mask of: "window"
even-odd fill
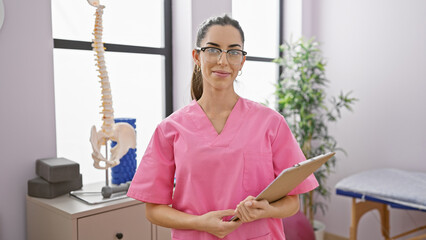
[[[106,48],[105,60],[111,87],[113,101],[114,117],[136,118],[137,145],[139,161],[157,124],[166,116],[172,112],[171,67],[171,1],[130,0],[126,1],[102,0],[100,4],[105,5],[103,16],[103,41]],[[58,157],[64,157],[79,163],[85,184],[92,182],[103,181],[105,177],[105,171],[93,168],[92,149],[89,139],[91,126],[95,125],[98,131],[102,124],[100,111],[101,99],[101,87],[95,62],[95,53],[92,49],[91,44],[95,20],[94,14],[96,10],[85,1],[63,0],[52,2],[52,24],[54,43],[54,64],[57,152]]]
[[[242,71],[242,75],[238,77],[235,86],[237,93],[246,98],[262,103],[267,103],[270,107],[274,108],[276,102],[274,97],[275,85],[278,80],[278,65],[271,61],[279,56],[279,47],[282,34],[281,30],[282,18],[280,13],[282,8],[282,0],[265,1],[247,0],[232,0],[232,16],[239,22],[245,33],[245,45],[244,50],[248,52],[248,56]]]

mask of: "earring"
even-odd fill
[[[242,70],[240,70],[238,74],[238,76],[241,76],[242,74]]]
[[[199,65],[197,63],[196,67],[196,71],[201,71],[201,69]]]

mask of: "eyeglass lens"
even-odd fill
[[[243,55],[241,51],[235,50],[228,50],[226,54],[227,60],[229,64],[236,65],[241,64],[241,63],[243,59]],[[224,52],[219,49],[215,48],[206,48],[205,52],[207,56],[207,61],[208,61],[212,63],[216,63],[217,62]]]

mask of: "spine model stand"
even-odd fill
[[[98,169],[106,169],[118,165],[120,162],[120,158],[126,154],[130,148],[136,148],[136,136],[134,128],[129,124],[124,122],[114,123],[114,114],[112,97],[110,84],[105,64],[104,52],[105,49],[102,40],[102,33],[103,29],[102,22],[102,16],[105,6],[101,5],[98,0],[88,0],[89,4],[96,7],[96,15],[94,32],[93,33],[94,37],[92,45],[93,49],[96,53],[96,65],[98,69],[102,92],[101,103],[102,101],[102,111],[99,113],[103,114],[101,130],[97,131],[95,126],[92,126],[90,140],[93,150],[92,157],[94,161],[94,167]],[[118,143],[112,149],[109,159],[106,151],[105,158],[100,152],[101,146],[105,146],[106,150],[110,140]]]

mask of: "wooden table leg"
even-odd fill
[[[368,201],[364,201],[356,202],[356,198],[352,198],[352,211],[350,231],[350,240],[357,240],[357,229],[360,218],[366,213],[372,210],[378,210],[380,214],[381,218],[381,231],[386,240],[390,240],[389,231],[390,231],[389,222],[389,211],[386,204],[376,202]]]

